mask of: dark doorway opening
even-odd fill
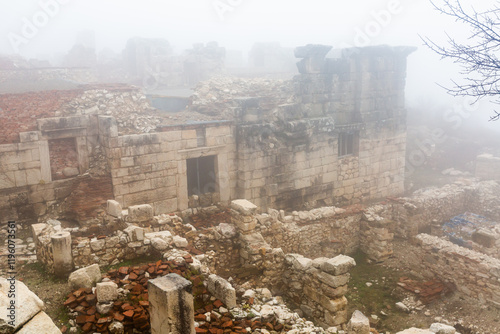
[[[217,183],[215,169],[215,160],[216,156],[207,156],[203,157],[195,158],[191,159],[187,159],[187,168],[188,190],[188,196],[196,195],[200,195],[208,193],[213,193],[217,191]]]

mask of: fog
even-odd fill
[[[447,60],[442,60],[423,45],[419,35],[429,37],[438,43],[445,43],[446,32],[455,37],[466,38],[469,32],[466,27],[450,18],[438,13],[427,0],[359,0],[354,2],[317,0],[308,1],[220,0],[170,1],[148,0],[144,1],[92,0],[83,1],[67,0],[32,0],[14,1],[2,0],[0,4],[0,54],[18,54],[27,58],[54,59],[65,54],[75,43],[77,34],[82,31],[94,31],[96,51],[110,49],[118,53],[123,50],[128,39],[135,36],[167,39],[178,53],[196,43],[215,41],[228,50],[242,50],[245,55],[255,42],[279,42],[282,47],[292,47],[313,43],[332,45],[336,48],[384,44],[417,46],[419,50],[411,55],[408,60],[407,103],[409,107],[417,107],[424,101],[439,104],[458,103],[436,84],[450,85],[450,78],[460,79],[459,68]],[[483,110],[477,121],[484,126],[491,126],[487,115],[495,107],[490,103],[482,103],[479,109]],[[487,9],[494,1],[484,1],[480,5],[470,0],[463,0],[463,6],[469,9],[473,2],[476,10]],[[26,22],[33,22],[38,19],[39,27],[26,36]],[[46,21],[39,15],[44,9],[51,15]]]

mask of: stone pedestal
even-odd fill
[[[148,281],[148,285],[150,308],[151,334],[166,334],[170,333],[183,334],[195,334],[194,319],[194,310],[193,297],[191,293],[192,286],[191,282],[180,276],[172,273],[162,277],[154,279]]]
[[[56,276],[62,277],[66,277],[70,274],[73,269],[73,262],[71,244],[71,234],[66,231],[61,231],[51,236],[52,250],[53,254],[54,266],[54,272]]]

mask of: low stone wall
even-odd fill
[[[426,234],[420,234],[415,238],[422,252],[416,255],[420,257],[420,272],[424,275],[431,277],[434,276],[446,282],[453,283],[460,292],[467,296],[475,299],[484,304],[489,303],[500,307],[500,260],[459,246],[435,236],[431,236]]]
[[[355,264],[354,259],[344,255],[339,255],[334,258],[318,258],[314,260],[309,259],[297,254],[287,254],[285,257],[285,268],[282,281],[283,286],[282,289],[284,294],[297,304],[307,317],[316,320],[322,327],[337,326],[346,323],[348,318],[347,311],[347,300],[344,296],[347,292],[348,288],[347,284],[350,277],[349,271]]]
[[[351,254],[359,247],[359,231],[361,214],[359,211],[346,213],[346,210],[333,207],[323,207],[307,211],[294,211],[291,215],[285,216],[283,211],[279,211],[270,209],[267,214],[258,215],[257,218],[259,222],[260,231],[267,243],[276,248],[282,248],[285,253],[299,253],[305,256],[312,257],[322,256],[331,257],[340,254]]]
[[[155,227],[141,227],[131,224],[123,230],[116,230],[112,236],[99,236],[90,238],[86,237],[73,237],[71,244],[71,250],[73,261],[73,265],[77,268],[87,266],[96,263],[102,266],[114,265],[123,261],[150,255],[154,252],[162,252],[175,246],[182,248],[186,247],[188,243],[186,239],[178,236],[173,236],[169,229],[172,228],[166,224],[180,218],[176,216],[168,216],[164,215],[156,218],[160,220],[160,224]],[[73,229],[62,229],[60,225],[40,224],[34,224],[32,227],[33,237],[36,247],[37,258],[39,262],[43,263],[49,272],[54,273],[54,257],[51,237],[58,232],[66,230],[71,232]]]

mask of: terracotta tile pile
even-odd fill
[[[197,229],[214,227],[222,223],[231,223],[231,219],[230,210],[229,209],[222,211],[208,214],[206,213],[202,213],[191,216],[190,218],[192,221],[192,225],[196,227]]]
[[[192,272],[185,264],[180,264],[174,261],[158,260],[160,261],[139,266],[129,267],[122,267],[110,270],[103,276],[108,278],[122,288],[131,291],[126,300],[119,300],[115,301],[110,311],[106,314],[98,314],[96,306],[96,295],[92,293],[92,289],[79,289],[70,293],[64,305],[68,307],[79,314],[76,318],[76,322],[81,328],[83,332],[89,332],[108,333],[108,327],[114,320],[123,323],[125,329],[125,333],[132,333],[134,328],[141,332],[149,332],[150,328],[149,313],[149,306],[147,286],[148,280],[171,273],[176,273],[192,281],[194,295],[206,294],[207,292],[203,284],[203,280],[202,276]],[[190,255],[185,256],[186,263],[192,263],[193,261]]]
[[[412,280],[407,277],[401,277],[397,284],[404,289],[409,291],[415,293],[423,303],[427,304],[439,298],[444,294],[451,290],[448,287],[440,281],[436,279],[430,281],[424,282],[420,282]]]
[[[214,302],[207,305],[203,308],[197,309],[195,312],[195,321],[201,323],[199,327],[196,328],[196,333],[203,334],[224,334],[247,333],[252,332],[256,329],[265,329],[269,331],[282,332],[287,332],[290,328],[286,327],[275,319],[264,320],[235,319],[230,312],[222,313],[217,312],[218,308],[226,306],[219,300],[215,300]]]

